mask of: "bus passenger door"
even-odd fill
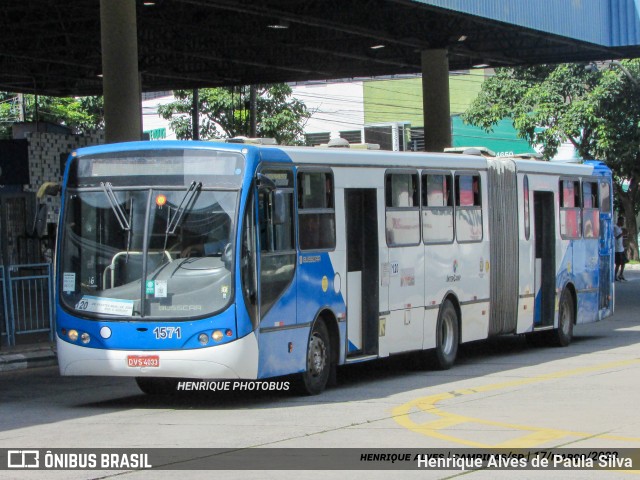
[[[599,213],[599,285],[599,307],[600,315],[604,314],[604,311],[611,309],[612,287],[613,255],[612,230],[611,199],[610,194],[610,186],[608,182],[602,181],[599,184],[600,211]]]
[[[555,231],[554,196],[552,192],[534,191],[535,246],[535,304],[534,327],[553,326],[555,310],[555,285],[556,281],[555,262]]]
[[[258,262],[257,277],[258,281],[259,343],[259,378],[281,375],[303,370],[305,363],[304,348],[293,349],[289,345],[306,345],[306,331],[294,328],[297,322],[296,299],[296,262],[293,184],[293,171],[289,168],[276,166],[263,169],[261,173],[266,180],[258,179],[258,187],[255,193],[257,206],[256,214],[257,220],[256,232],[258,243]],[[270,180],[278,188],[274,188],[269,185]]]
[[[345,200],[347,251],[347,308],[348,356],[378,354],[378,312],[379,308],[378,257],[377,204],[376,189],[345,189]]]

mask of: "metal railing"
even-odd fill
[[[6,336],[6,343],[11,346],[16,344],[16,337],[20,335],[35,334],[45,332],[49,334],[49,339],[53,341],[54,322],[53,309],[52,271],[49,263],[11,265],[5,271],[4,267],[0,267],[2,288],[1,292],[4,318],[2,336]]]
[[[4,266],[0,266],[0,282],[1,286],[0,293],[0,300],[2,304],[2,308],[0,311],[2,314],[2,319],[0,322],[0,346],[4,343],[11,345],[10,329],[10,319],[8,313],[7,302],[7,298],[5,276]]]

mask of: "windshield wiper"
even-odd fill
[[[165,235],[164,244],[165,251],[169,235],[173,235],[180,223],[184,214],[190,207],[190,205],[195,196],[202,187],[202,183],[200,182],[193,181],[185,194],[176,210],[174,217],[168,219]]]
[[[202,186],[202,182],[196,183],[194,180],[189,187],[178,207],[177,207],[175,216],[167,223],[166,231],[166,235],[173,235],[180,223],[184,214],[188,209],[190,204],[195,196]]]
[[[129,253],[130,248],[131,246],[132,230],[130,227],[132,223],[133,211],[133,197],[131,197],[130,200],[130,205],[128,223],[129,227],[127,230],[127,248],[126,252],[125,263],[128,263]]]
[[[131,227],[130,223],[126,217],[124,212],[120,206],[118,202],[110,182],[101,182],[100,185],[102,188],[119,223],[122,229],[126,231],[130,231]]]

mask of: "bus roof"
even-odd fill
[[[404,152],[342,148],[338,149],[233,143],[198,141],[141,141],[109,144],[80,148],[71,155],[103,154],[108,152],[165,149],[219,149],[223,150],[253,152],[263,161],[280,162],[292,161],[300,164],[343,166],[351,165],[390,168],[417,168],[464,169],[487,170],[489,162],[513,162],[518,172],[525,173],[541,173],[565,175],[590,175],[594,174],[606,175],[610,170],[601,162],[591,161],[581,164],[520,159],[505,157],[488,158],[483,156],[454,153],[414,152]]]

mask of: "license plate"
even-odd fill
[[[127,363],[129,367],[159,367],[159,356],[156,355],[146,356],[129,355],[127,358]]]

